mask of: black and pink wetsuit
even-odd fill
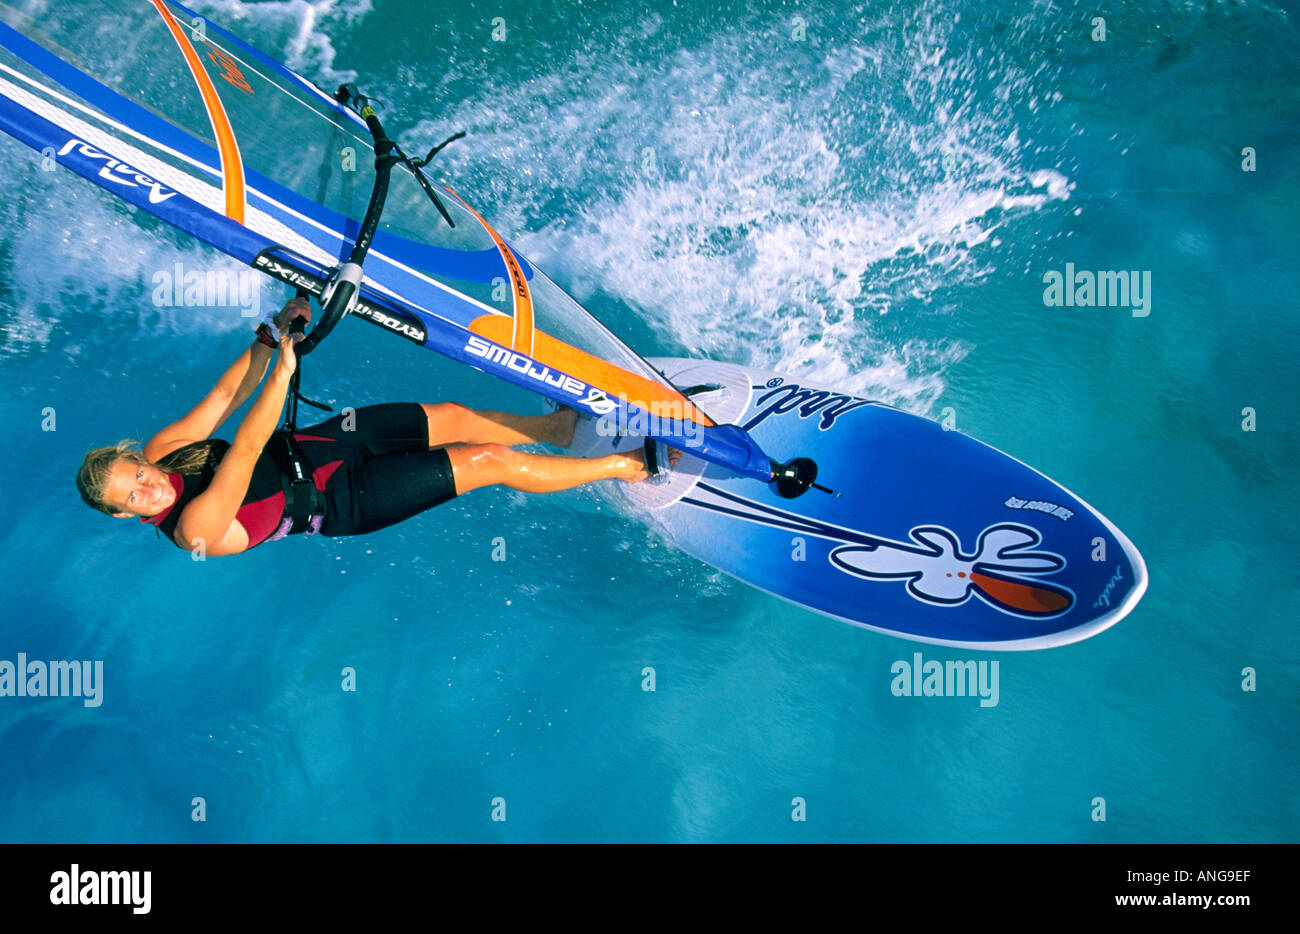
[[[444,449],[428,450],[428,421],[423,407],[412,402],[366,406],[293,433],[313,480],[322,510],[312,515],[305,533],[338,536],[361,534],[386,527],[453,498],[456,494],[451,464]],[[285,477],[272,450],[274,438],[256,462],[246,495],[235,516],[248,534],[250,548],[289,535],[293,519],[285,514]],[[187,503],[206,489],[230,444],[218,438],[192,443],[209,447],[211,457],[200,475],[185,476],[174,472],[167,475],[178,496],[172,506],[156,516],[140,518],[175,543],[176,526]]]

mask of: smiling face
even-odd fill
[[[114,465],[104,489],[104,503],[115,509],[114,516],[124,518],[156,515],[170,507],[175,501],[177,495],[166,473],[155,467],[134,462],[126,458],[119,458]]]

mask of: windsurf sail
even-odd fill
[[[404,338],[596,417],[608,416],[742,475],[769,482],[776,466],[744,430],[715,422],[527,261],[451,188],[436,189],[417,171],[394,170],[381,220],[373,209],[375,136],[365,107],[352,108],[242,40],[174,0],[66,0],[36,4],[39,19],[12,3],[0,3],[0,128],[115,195],[287,284],[321,298],[352,255],[367,219],[377,220],[352,313]],[[110,36],[96,31],[110,18],[119,25]],[[358,283],[355,271],[342,281]]]

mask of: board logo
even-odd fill
[[[1011,495],[1005,500],[1003,505],[1007,508],[1018,509],[1026,509],[1051,515],[1063,521],[1067,521],[1074,516],[1074,512],[1066,507],[1048,501],[1036,500],[1027,500]]]
[[[801,418],[808,418],[815,414],[820,415],[818,430],[825,431],[832,427],[836,419],[851,410],[871,403],[869,401],[841,393],[802,387],[797,384],[785,383],[781,377],[774,377],[765,384],[753,386],[754,390],[769,390],[754,402],[755,414],[742,428],[747,431],[771,416],[794,412]]]
[[[999,523],[981,531],[975,552],[965,552],[953,531],[939,526],[917,526],[908,533],[916,545],[883,542],[875,545],[843,545],[831,551],[829,557],[834,565],[844,572],[869,579],[905,581],[911,597],[929,604],[951,606],[963,604],[973,596],[1005,614],[1037,619],[1065,614],[1076,603],[1072,591],[1034,578],[1061,570],[1067,563],[1062,556],[1035,548],[1042,540],[1037,530],[1017,524]]]
[[[1097,608],[1102,606],[1111,607],[1111,593],[1115,588],[1123,579],[1123,565],[1117,565],[1115,571],[1100,594],[1094,602],[1092,607]]]
[[[239,69],[237,61],[223,50],[214,46],[210,46],[207,53],[212,62],[222,69],[219,76],[249,96],[253,96],[255,92],[251,85]]]
[[[57,153],[60,158],[75,150],[79,156],[92,160],[102,160],[104,164],[97,173],[99,177],[121,186],[130,187],[140,187],[149,189],[148,199],[151,204],[161,203],[177,193],[156,180],[125,163],[102,152],[87,142],[74,137],[69,139]]]
[[[502,371],[510,370],[557,390],[576,397],[576,403],[597,415],[606,415],[615,410],[617,403],[596,387],[590,386],[562,372],[539,364],[526,355],[509,350],[476,335],[471,335],[463,348],[466,354],[476,357]]]

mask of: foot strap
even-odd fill
[[[659,474],[659,469],[657,447],[657,441],[653,438],[646,438],[643,445],[645,457],[645,465],[652,478]]]
[[[652,438],[646,438],[643,444],[645,465],[649,475],[649,482],[657,485],[667,483],[672,479],[666,462],[661,466],[659,455],[659,440]]]

